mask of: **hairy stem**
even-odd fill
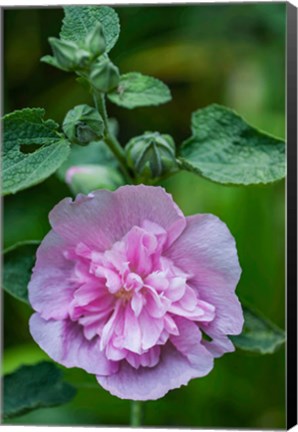
[[[132,183],[132,179],[129,173],[127,168],[125,154],[124,150],[120,144],[117,139],[110,131],[107,112],[106,107],[104,94],[100,93],[94,93],[94,100],[95,106],[98,111],[102,117],[105,125],[104,141],[110,149],[118,161],[122,171],[128,183]]]
[[[142,425],[143,409],[143,403],[139,401],[131,401],[131,408],[130,425],[133,427],[139,427]]]

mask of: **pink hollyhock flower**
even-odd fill
[[[41,244],[37,252],[37,259],[29,287],[29,299],[36,312],[30,319],[30,330],[34,339],[51,358],[67,367],[79,367],[96,376],[101,386],[120,398],[139,400],[158,399],[170,390],[187,384],[189,380],[209,373],[213,367],[213,358],[235,350],[227,335],[240,334],[243,323],[242,308],[234,292],[241,273],[234,240],[225,224],[213,215],[203,214],[185,217],[169,195],[161,187],[139,186],[123,186],[114,192],[99,190],[86,196],[79,194],[74,202],[69,197],[61,201],[50,213],[51,230]]]

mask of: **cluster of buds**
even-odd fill
[[[85,70],[92,62],[95,59],[102,55],[106,49],[106,42],[102,25],[98,22],[92,30],[86,37],[84,42],[80,44],[70,40],[53,38],[49,38],[49,42],[52,48],[52,50],[58,66],[65,71]]]
[[[68,112],[63,122],[62,128],[65,134],[72,143],[75,143],[83,146],[88,144],[92,141],[98,140],[102,138],[104,131],[104,124],[103,120],[101,116],[96,109],[84,104],[75,107]]]
[[[145,134],[135,137],[128,142],[125,149],[128,166],[142,179],[157,179],[172,171],[176,168],[175,147],[175,143],[171,136],[165,134],[161,134],[157,132],[146,132]]]
[[[58,67],[66,71],[70,71],[83,72],[88,75],[91,86],[96,90],[100,92],[108,92],[117,87],[120,77],[118,68],[110,61],[107,55],[103,56],[106,50],[106,41],[102,24],[98,22],[86,37],[84,41],[80,44],[70,40],[53,38],[48,38]]]

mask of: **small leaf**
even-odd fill
[[[4,290],[16,298],[26,303],[29,303],[28,298],[28,291],[27,287],[31,277],[31,273],[35,260],[36,251],[40,243],[39,241],[29,241],[18,243],[9,248],[4,251],[3,285]]]
[[[109,52],[113,47],[117,41],[120,31],[119,19],[117,13],[111,8],[107,6],[65,6],[64,11],[65,15],[60,35],[61,38],[74,41],[79,43],[83,43],[86,37],[99,21],[102,25],[106,43],[106,51]]]
[[[227,184],[243,185],[273,182],[282,179],[285,175],[285,143],[281,140],[277,139],[259,131],[246,123],[242,118],[232,111],[219,105],[211,105],[195,112],[192,117],[192,126],[193,136],[183,143],[179,153],[179,159],[184,169],[194,172],[216,182]]]
[[[75,396],[76,392],[75,388],[69,384],[62,381],[62,372],[52,363],[44,361],[32,366],[23,366],[13,373],[4,376],[3,383],[3,418],[10,418],[22,415],[30,411],[40,408],[58,406],[68,402]]]
[[[254,352],[261,354],[273,354],[285,341],[285,332],[256,311],[247,306],[242,305],[244,314],[244,325],[243,332],[237,336],[230,336],[231,339],[235,346],[243,350]]]
[[[44,120],[44,110],[40,108],[26,108],[6,115],[3,120],[4,132],[3,136],[4,140],[3,147],[3,178],[2,191],[4,195],[22,190],[41,182],[55,172],[67,157],[69,153],[69,143],[65,139],[63,135],[57,132],[58,125],[52,120]]]
[[[116,90],[108,94],[108,98],[114,103],[120,106],[130,109],[143,106],[158,105],[167,102],[171,100],[171,94],[169,88],[164,83],[157,79],[152,77],[133,72],[134,73],[128,73],[120,77],[120,82]]]

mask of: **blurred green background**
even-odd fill
[[[172,134],[177,144],[190,135],[190,118],[192,111],[215,102],[235,109],[253,125],[279,137],[285,137],[285,27],[286,3],[243,4],[231,4],[149,7],[145,6],[117,7],[122,27],[119,41],[111,53],[111,58],[119,67],[122,72],[137,71],[160,78],[170,86],[174,101],[159,107],[134,109],[130,111],[108,104],[110,116],[118,118],[120,126],[119,140],[124,144],[132,137],[146,130],[155,130]],[[249,301],[284,329],[285,293],[285,186],[283,182],[265,186],[229,187],[214,184],[189,173],[181,173],[164,183],[186,215],[201,212],[214,213],[226,222],[236,239],[243,273],[237,289],[238,294]],[[192,381],[188,386],[172,391],[161,400],[146,403],[144,422],[146,426],[192,427],[285,428],[285,353],[282,349],[274,355],[259,356],[240,353],[228,354],[216,361],[213,371],[206,377]],[[39,62],[41,56],[50,53],[47,37],[58,35],[63,15],[62,8],[14,8],[4,10],[4,113],[23,107],[45,107],[49,117],[61,122],[66,112],[76,104],[91,103],[90,97],[80,85],[75,83],[73,76]],[[129,402],[117,399],[99,387],[93,377],[78,369],[65,370],[65,377],[80,389],[74,400],[63,407],[38,410],[14,420],[15,424],[107,425],[127,425],[129,420]],[[5,247],[26,239],[41,239],[49,229],[47,214],[56,202],[71,192],[54,175],[41,185],[5,198],[3,220],[4,224],[3,237]],[[29,308],[4,293],[4,331],[3,372],[9,372],[22,364],[32,364],[46,357],[32,340],[28,331]]]

